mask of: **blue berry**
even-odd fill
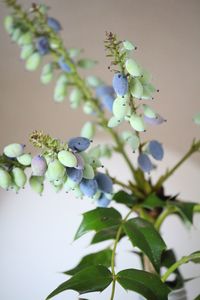
[[[60,57],[60,60],[59,58],[58,63],[60,67],[64,72],[69,73],[71,72],[71,68],[65,61],[64,57]]]
[[[80,184],[80,189],[82,193],[86,196],[91,197],[96,194],[96,193],[98,189],[97,181],[94,179],[82,179],[81,183]]]
[[[59,22],[59,21],[52,17],[48,17],[47,22],[49,27],[55,31],[55,32],[59,32],[62,28],[60,23]]]
[[[149,142],[148,149],[153,158],[157,160],[162,160],[164,155],[164,151],[162,145],[162,144],[155,140],[153,140]]]
[[[127,93],[128,89],[128,81],[126,76],[120,73],[116,73],[113,78],[113,87],[117,95],[122,96],[123,96]]]
[[[101,99],[101,101],[103,105],[108,111],[112,112],[113,105],[114,99],[114,97],[113,96],[108,94],[109,95],[104,95]]]
[[[112,181],[108,175],[98,172],[96,176],[95,175],[96,182],[97,180],[98,188],[103,192],[108,193],[112,193],[113,189],[113,185]]]
[[[143,172],[145,172],[149,173],[153,168],[152,162],[151,161],[148,155],[144,153],[140,153],[138,159],[138,164],[140,168],[141,168]]]
[[[39,54],[43,56],[44,55],[48,53],[49,51],[49,43],[47,37],[43,36],[42,36],[38,38],[36,42],[36,49],[38,50]]]
[[[75,137],[77,138],[73,138],[69,140],[68,144],[69,148],[73,150],[74,151],[78,152],[85,151],[90,145],[90,140],[86,138],[82,137]]]
[[[77,183],[80,183],[83,177],[83,170],[74,168],[66,168],[68,177],[73,181]]]
[[[101,85],[103,86],[98,86],[100,87],[96,88],[96,96],[98,97],[102,97],[106,95],[114,95],[115,92],[112,86],[111,86]]]
[[[105,194],[103,192],[100,196],[100,197],[97,201],[97,206],[100,207],[106,207],[110,204],[111,200],[107,198]]]

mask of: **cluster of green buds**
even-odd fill
[[[31,168],[31,175],[29,179],[30,185],[34,191],[40,194],[43,192],[44,186],[44,181],[47,180],[57,192],[63,189],[66,192],[73,190],[75,196],[81,198],[85,196],[89,197],[97,201],[97,206],[106,206],[109,204],[112,197],[113,189],[113,183],[109,176],[97,170],[99,168],[103,167],[100,160],[101,157],[110,155],[109,150],[104,146],[97,146],[90,149],[86,152],[92,141],[84,137],[79,137],[71,138],[67,143],[63,143],[56,139],[52,139],[49,135],[45,135],[41,132],[36,131],[31,134],[30,140],[34,146],[41,149],[41,153],[33,157],[30,154],[24,153],[24,145],[16,143],[11,144],[5,147],[0,160],[0,187],[7,190],[13,188],[17,191],[25,186],[27,180],[27,176],[25,172],[25,168]]]

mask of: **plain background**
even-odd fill
[[[63,28],[62,36],[67,47],[80,47],[85,49],[85,56],[97,59],[100,64],[92,71],[111,83],[112,75],[107,69],[109,62],[105,57],[103,42],[105,30],[116,32],[121,39],[131,39],[138,47],[134,57],[153,74],[153,83],[161,90],[151,105],[169,121],[165,125],[149,129],[146,134],[147,138],[156,138],[165,144],[167,154],[158,172],[165,169],[167,165],[173,165],[189,147],[193,137],[199,137],[199,128],[192,123],[192,116],[200,110],[199,99],[199,76],[200,62],[199,58],[200,40],[199,30],[200,26],[200,2],[196,0],[127,0],[121,1],[115,0],[89,0],[59,1],[47,0],[46,4],[52,7],[50,14],[61,21]],[[32,193],[28,188],[18,194],[0,192],[0,240],[1,244],[0,253],[0,300],[43,300],[47,294],[66,278],[58,273],[73,266],[81,256],[89,251],[88,244],[91,237],[86,237],[76,243],[71,244],[76,229],[81,219],[80,213],[94,207],[89,200],[80,201],[70,195],[56,194],[48,186],[42,198]],[[64,139],[78,134],[87,117],[80,111],[70,111],[67,98],[63,104],[55,104],[52,97],[54,85],[42,86],[39,81],[40,70],[32,73],[25,71],[24,64],[19,58],[19,50],[4,31],[2,24],[4,16],[9,12],[1,1],[0,6],[1,25],[0,30],[0,76],[1,104],[0,108],[1,148],[8,143],[16,141],[26,143],[29,133],[35,129],[42,129],[53,136]],[[174,245],[177,251],[178,257],[200,248],[199,235],[199,217],[195,216],[195,227],[190,232],[185,230],[182,225],[175,217],[171,217],[163,226],[164,237],[169,247]],[[172,193],[181,193],[182,199],[199,201],[199,171],[200,159],[196,154],[167,184],[167,190]],[[127,250],[132,249],[126,240],[118,249],[124,250],[118,261],[118,269],[137,266],[137,262]],[[116,156],[109,163],[110,172],[119,176],[125,181],[129,175],[122,162]],[[189,300],[199,293],[199,279],[188,284]],[[182,269],[186,277],[200,274],[199,267],[189,264]],[[131,293],[127,294],[119,288],[116,300],[137,298]],[[54,299],[77,299],[77,293],[69,292]],[[100,133],[94,142],[109,142],[109,138]],[[94,299],[105,299],[109,294],[109,290],[101,295],[96,295]],[[31,1],[19,1],[27,7]]]

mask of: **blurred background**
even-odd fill
[[[129,39],[139,46],[134,58],[153,75],[153,82],[160,91],[151,105],[168,120],[163,126],[150,128],[146,134],[146,138],[156,138],[164,144],[166,151],[165,160],[160,164],[158,172],[152,176],[157,177],[166,167],[174,164],[187,150],[193,138],[200,137],[199,128],[193,124],[192,118],[200,109],[199,99],[200,39],[199,31],[200,25],[200,0],[100,0],[73,0],[44,0],[51,8],[50,15],[60,20],[63,28],[62,34],[66,47],[78,47],[86,49],[83,56],[96,59],[100,63],[90,72],[103,78],[106,82],[111,83],[112,75],[107,68],[109,62],[105,55],[103,42],[106,30],[117,33],[120,39]],[[61,272],[74,266],[82,255],[90,250],[88,246],[91,236],[84,237],[72,244],[73,237],[81,218],[81,213],[95,207],[88,199],[78,200],[71,195],[57,194],[48,186],[42,197],[35,195],[28,187],[17,195],[11,192],[0,192],[0,300],[41,300],[66,278]],[[32,73],[25,70],[24,63],[19,58],[19,48],[11,42],[9,37],[3,28],[3,18],[10,12],[1,1],[0,6],[0,87],[1,93],[0,102],[0,125],[1,131],[0,147],[12,142],[26,143],[30,132],[36,129],[41,129],[53,136],[63,139],[78,135],[83,124],[89,118],[80,111],[73,111],[69,108],[68,99],[62,104],[58,104],[53,101],[54,83],[44,87],[39,80],[40,70]],[[199,234],[200,226],[200,216],[195,216],[194,227],[187,231],[176,217],[170,217],[163,226],[164,237],[169,247],[175,247],[178,257],[200,248]],[[167,182],[166,188],[169,193],[180,193],[182,199],[189,201],[199,201],[200,189],[200,156],[196,155]],[[125,239],[118,249],[124,252],[118,256],[118,269],[139,266],[136,258],[130,253],[131,245]],[[117,175],[123,180],[129,179],[129,174],[120,158],[115,155],[111,161],[105,162],[113,175]],[[188,299],[192,300],[199,292],[200,279],[187,283]],[[189,263],[181,269],[186,278],[200,274],[200,268]],[[116,299],[138,299],[133,293],[127,293],[119,288]],[[77,293],[69,291],[58,296],[54,299],[77,299]],[[102,131],[95,139],[95,143],[109,142],[109,138]],[[89,299],[107,299],[110,292],[108,288],[104,293],[89,297]],[[18,2],[28,8],[32,1],[22,0]],[[91,246],[91,251],[97,249]]]

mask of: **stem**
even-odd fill
[[[114,298],[116,282],[115,264],[115,258],[117,245],[119,241],[122,230],[123,225],[126,221],[131,213],[132,213],[132,209],[131,209],[122,221],[121,224],[118,229],[115,240],[112,252],[111,263],[111,270],[113,278],[112,287],[112,291],[111,295],[110,300],[113,300]]]
[[[159,216],[156,221],[154,225],[155,228],[159,231],[162,224],[168,215],[172,214],[172,213],[176,212],[177,209],[174,207],[169,207],[165,209]]]
[[[155,192],[156,191],[160,189],[160,188],[167,179],[183,164],[190,156],[196,152],[200,151],[200,140],[196,142],[194,141],[191,146],[187,153],[183,156],[183,158],[179,161],[178,162],[171,170],[167,171],[165,175],[161,176],[154,187]]]
[[[178,261],[171,266],[161,278],[161,279],[164,283],[170,275],[172,273],[183,264],[187,263],[192,260],[197,259],[199,259],[200,257],[200,253],[194,253],[188,256],[183,257]]]

